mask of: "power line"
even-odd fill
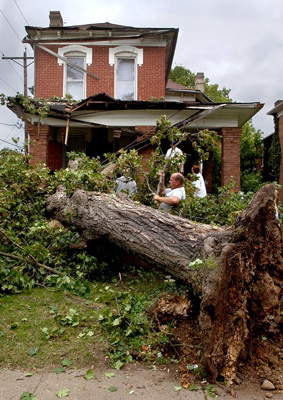
[[[18,73],[10,61],[8,59],[8,62],[11,67],[15,72],[21,80],[23,83],[23,79],[22,78]],[[2,54],[2,56],[6,56],[4,54],[0,49],[0,51]]]
[[[8,124],[0,122],[1,125],[10,126],[17,127],[19,129],[22,127],[17,124],[19,123],[13,124]]]
[[[1,9],[0,11],[10,26],[13,31],[16,35],[22,44],[22,40],[17,33],[9,21]]]
[[[28,26],[29,24],[26,19],[21,10],[16,1],[17,0],[14,0],[15,3],[20,12],[24,19],[27,24]]]
[[[2,139],[0,139],[0,141],[6,143],[10,145],[12,145],[21,149],[24,147],[22,146],[20,146],[10,142],[6,141]]]
[[[16,92],[18,91],[15,89],[10,85],[2,78],[0,76],[0,80],[1,80],[8,86],[13,90]]]
[[[5,15],[1,9],[0,10],[0,11],[6,20],[13,31],[20,41],[23,46],[25,47],[23,43],[22,44],[22,40],[17,33],[10,22],[9,21],[7,17]],[[28,53],[30,54],[29,51]]]

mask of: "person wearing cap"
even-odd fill
[[[165,159],[173,159],[173,158],[182,156],[183,154],[182,150],[180,149],[176,146],[177,142],[177,140],[171,142],[170,147],[167,151],[165,157]],[[183,174],[184,174],[184,162],[182,161],[180,165],[180,173]]]

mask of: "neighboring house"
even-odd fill
[[[31,163],[45,162],[50,169],[59,169],[66,166],[66,151],[82,151],[91,156],[102,156],[106,152],[115,152],[124,147],[140,143],[139,151],[146,162],[152,151],[147,138],[155,132],[156,122],[164,114],[175,125],[185,130],[195,133],[202,129],[216,130],[222,137],[222,184],[227,184],[232,177],[240,189],[240,143],[241,127],[264,106],[260,102],[216,104],[204,94],[204,78],[202,73],[196,75],[196,90],[191,90],[168,80],[178,36],[178,28],[139,28],[108,23],[68,26],[64,26],[60,12],[50,11],[50,27],[36,27],[26,26],[27,35],[22,42],[30,44],[34,52],[35,63],[34,98],[41,97],[47,99],[50,111],[47,117],[40,121],[38,116],[30,114],[19,104],[11,107],[16,114],[27,121],[26,130],[31,141],[29,151],[32,156]],[[71,105],[63,101],[54,100],[53,95],[63,99],[69,93],[78,101]],[[207,165],[204,169],[209,192],[211,185],[211,166]],[[181,150],[190,155],[190,141],[181,143]]]
[[[282,205],[283,203],[283,100],[277,100],[274,105],[274,106],[275,107],[266,114],[271,115],[274,117],[275,123],[275,134],[278,134],[281,151],[280,167],[279,174],[279,185],[281,185],[281,189],[279,191],[279,199]]]

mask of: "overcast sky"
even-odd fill
[[[25,25],[45,27],[49,26],[49,11],[61,11],[65,27],[70,25],[107,22],[138,27],[179,28],[179,35],[172,67],[181,65],[195,73],[202,71],[212,84],[218,83],[220,88],[231,89],[230,96],[235,102],[260,102],[266,105],[252,120],[254,127],[261,130],[265,137],[274,131],[273,118],[265,114],[272,109],[275,101],[283,99],[283,0],[79,0],[0,0],[0,92],[12,96],[18,92],[23,93],[23,67],[12,61],[3,60],[1,56],[12,57],[22,57],[24,50],[22,40],[26,34]],[[0,106],[0,149],[8,145],[3,140],[10,142],[13,137],[23,139],[24,131],[16,116],[4,106]],[[33,86],[33,66],[28,67],[28,86]],[[28,56],[34,56],[31,47],[27,46]],[[22,60],[16,60],[21,64]]]

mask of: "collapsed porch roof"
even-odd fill
[[[190,123],[190,128],[199,129],[219,129],[223,127],[241,127],[257,113],[264,105],[258,102],[248,103],[210,103],[166,101],[126,101],[118,100],[104,93],[99,93],[84,100],[71,104],[61,101],[48,101],[47,104],[49,108],[48,116],[41,121],[41,123],[56,127],[64,127],[69,119],[70,126],[77,127],[89,126],[98,127],[119,127],[142,126],[156,126],[156,120],[166,113],[167,119],[171,121],[173,125],[177,124],[203,111],[208,111],[205,113],[201,113],[201,117]],[[32,123],[38,122],[39,118],[37,115],[33,115],[24,110],[20,102],[17,102],[10,107],[20,119],[24,119]],[[42,104],[34,100],[35,105],[40,107]],[[185,124],[182,128],[186,128]]]

